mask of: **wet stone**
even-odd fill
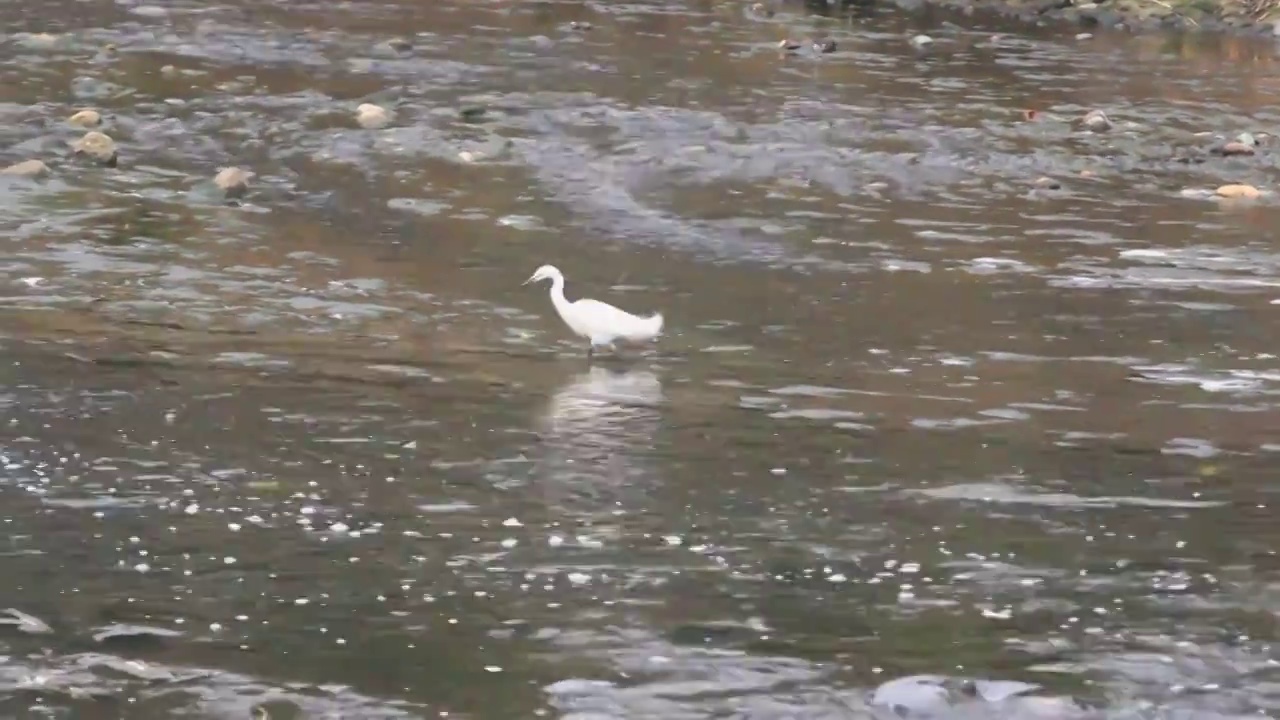
[[[48,174],[50,170],[46,164],[42,161],[34,159],[30,159],[16,163],[0,170],[0,174],[4,175],[24,177],[40,177]]]
[[[95,659],[94,666],[105,668],[128,677],[149,682],[167,682],[175,680],[177,676],[167,669],[138,660],[118,658],[109,656],[103,656]]]
[[[48,33],[34,33],[30,34],[18,34],[18,40],[23,46],[32,49],[50,49],[59,44],[61,40],[61,36]]]
[[[1232,141],[1224,144],[1217,152],[1224,156],[1242,156],[1253,155],[1257,152],[1254,147],[1250,145],[1236,141]]]
[[[487,118],[488,110],[484,106],[476,105],[464,106],[459,110],[459,114],[462,120],[466,122],[481,122]]]
[[[390,122],[390,115],[387,110],[377,105],[369,103],[365,103],[358,106],[356,112],[356,118],[361,127],[368,129],[379,129],[387,126]]]
[[[1033,184],[1036,188],[1051,189],[1060,189],[1062,186],[1060,182],[1050,177],[1043,176],[1036,179]]]
[[[1092,110],[1080,118],[1077,122],[1082,129],[1094,132],[1100,132],[1108,130],[1112,127],[1112,123],[1104,111],[1098,110]]]
[[[100,124],[102,119],[100,113],[91,109],[83,109],[71,115],[68,119],[68,123],[84,128],[96,127]]]
[[[1261,197],[1262,193],[1259,189],[1251,185],[1245,184],[1226,184],[1215,189],[1214,193],[1217,197],[1231,199],[1255,199]]]
[[[252,720],[301,720],[307,717],[306,713],[295,703],[285,700],[270,700],[256,705],[252,708],[251,715]]]
[[[53,632],[52,627],[42,620],[14,608],[9,608],[0,612],[0,626],[14,627],[20,632],[28,634],[45,634]]]
[[[403,55],[412,51],[413,45],[411,41],[403,37],[396,37],[377,42],[372,48],[371,52],[374,56],[383,57],[394,57]]]
[[[182,637],[182,633],[177,631],[158,627],[124,624],[113,624],[102,628],[92,636],[93,641],[104,644],[118,644],[131,645],[156,643],[171,639]]]
[[[237,167],[228,167],[220,170],[214,178],[214,183],[218,189],[222,191],[227,198],[241,198],[247,191],[249,181],[255,174]]]
[[[116,167],[118,159],[115,141],[106,134],[96,131],[90,131],[72,144],[73,152],[77,155],[87,157],[102,165],[109,167]]]

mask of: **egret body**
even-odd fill
[[[634,315],[606,303],[592,299],[581,299],[569,302],[564,295],[564,277],[560,270],[550,265],[542,265],[524,284],[551,279],[550,297],[557,312],[573,333],[589,341],[588,357],[592,356],[596,347],[609,347],[619,340],[634,343],[640,343],[655,340],[660,334],[665,320],[659,312],[646,317]]]

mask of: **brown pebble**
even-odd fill
[[[1085,178],[1090,178],[1095,177],[1096,173],[1090,170],[1086,169],[1080,171],[1079,176]]]
[[[1239,199],[1255,199],[1261,196],[1262,192],[1257,188],[1251,185],[1245,184],[1229,184],[1218,187],[1215,191],[1215,195],[1222,198]]]
[[[25,177],[36,177],[48,174],[50,170],[44,162],[35,159],[31,159],[16,163],[0,170],[0,175],[5,175]]]
[[[90,109],[83,109],[68,117],[68,123],[85,128],[96,127],[101,123],[101,115],[97,111]]]
[[[1257,152],[1254,147],[1238,141],[1225,143],[1219,150],[1220,154],[1227,156],[1242,156],[1253,155]]]
[[[118,157],[115,142],[106,134],[96,131],[89,131],[81,138],[73,143],[72,147],[75,154],[88,156],[103,165],[109,167],[115,167],[118,162]]]
[[[235,167],[228,167],[220,170],[214,178],[215,185],[229,198],[240,198],[246,193],[249,180],[253,177],[254,173]]]

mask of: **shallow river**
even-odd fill
[[[50,2],[6,4],[9,36],[0,41],[0,165],[40,158],[53,170],[43,178],[0,176],[0,550],[6,579],[0,614],[0,715],[24,718],[927,718],[1245,718],[1280,709],[1276,493],[1280,208],[1268,194],[1251,202],[1213,200],[1218,185],[1245,182],[1267,191],[1277,175],[1273,144],[1239,158],[1213,155],[1215,144],[1280,128],[1273,46],[1005,25],[991,18],[878,10],[824,17],[789,3],[767,18],[736,2],[178,2]],[[539,287],[519,285],[543,262],[565,270],[569,292],[667,316],[662,342],[589,363]],[[70,156],[73,111],[96,108],[117,145],[118,168]],[[244,198],[229,202],[211,179],[231,164],[256,173]],[[390,111],[384,128],[357,124],[361,102]],[[1114,126],[1096,133],[1069,121],[1102,108]],[[808,38],[836,40],[835,53],[815,53]]]

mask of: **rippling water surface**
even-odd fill
[[[1280,363],[1274,332],[1280,297],[1280,212],[1270,194],[1249,203],[1212,200],[1217,185],[1244,182],[1268,191],[1276,176],[1275,48],[1238,42],[1008,27],[990,18],[875,10],[820,16],[792,3],[765,19],[737,1],[559,2],[66,2],[8,3],[11,34],[0,41],[0,166],[35,157],[51,166],[46,178],[0,177],[0,498],[6,585],[0,618],[0,710],[9,717],[410,718],[1244,718],[1280,709],[1276,650],[1280,531],[1272,507],[1280,439]],[[539,290],[518,285],[544,261],[564,269],[570,292],[666,314],[668,334],[658,346],[588,365]],[[116,169],[71,156],[73,111],[96,108],[119,149]],[[231,164],[256,173],[243,200],[227,202],[211,178]],[[1219,157],[1210,150],[1244,131],[1265,138],[1256,156]],[[361,102],[391,111],[387,127],[365,130],[354,118]],[[1115,127],[1091,133],[1069,122],[1091,108],[1105,109]],[[834,38],[836,53],[814,54],[808,38]],[[805,40],[799,54],[780,55],[781,38]]]

